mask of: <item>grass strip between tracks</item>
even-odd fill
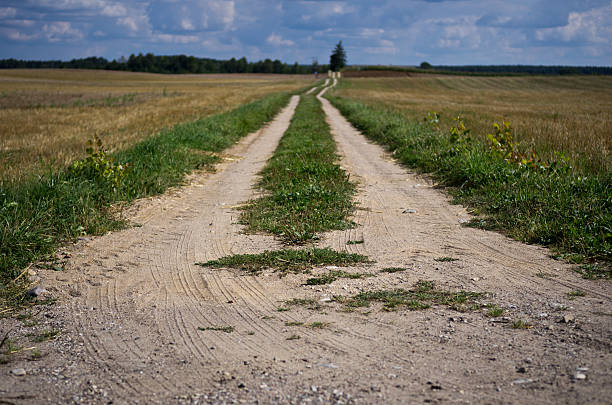
[[[349,181],[349,176],[337,165],[338,157],[335,151],[336,147],[319,101],[312,95],[305,95],[298,106],[290,126],[281,140],[275,153],[261,173],[262,177],[258,185],[267,193],[263,197],[249,202],[243,209],[239,222],[247,226],[247,231],[260,231],[269,232],[279,236],[287,243],[299,244],[316,239],[318,232],[347,229],[354,225],[348,218],[354,210],[353,196],[355,192],[355,184]]]
[[[514,238],[529,243],[536,243],[552,247],[563,257],[573,262],[584,263],[580,270],[586,278],[612,278],[611,260],[612,252],[612,173],[584,175],[576,172],[568,166],[558,167],[551,166],[545,170],[519,166],[505,160],[481,142],[473,141],[460,144],[453,142],[452,136],[435,131],[420,123],[408,121],[401,113],[389,109],[372,107],[347,99],[332,95],[327,96],[348,120],[368,137],[387,147],[401,163],[431,174],[448,187],[456,202],[469,206],[478,217],[471,222],[472,226],[501,231]]]
[[[258,129],[273,118],[288,102],[290,94],[279,93],[242,106],[230,112],[175,126],[147,139],[128,149],[113,155],[114,163],[109,167],[99,167],[98,163],[108,163],[108,158],[87,163],[88,170],[49,170],[48,174],[17,183],[5,181],[0,184],[0,309],[12,299],[18,299],[11,281],[30,263],[50,257],[61,242],[86,234],[98,235],[112,229],[117,229],[125,225],[115,214],[110,205],[161,193],[170,187],[181,184],[186,174],[196,169],[216,162],[220,159],[214,154],[230,146],[242,137]],[[118,181],[110,181],[119,164],[128,165]]]
[[[308,270],[313,267],[318,266],[330,265],[343,266],[361,263],[371,263],[367,257],[362,255],[343,252],[338,252],[328,248],[310,248],[297,250],[287,249],[276,251],[267,251],[257,254],[240,254],[226,257],[198,264],[204,267],[221,268],[237,268],[252,273],[257,273],[265,269],[271,268],[283,272],[297,272]]]

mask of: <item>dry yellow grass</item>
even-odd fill
[[[297,90],[313,82],[312,76],[262,75],[164,75],[140,73],[83,70],[0,70],[0,178],[18,178],[40,170],[40,161],[51,162],[55,165],[64,165],[83,155],[88,141],[95,134],[99,135],[109,150],[121,149],[175,124],[226,111],[271,93]]]
[[[610,152],[612,145],[612,76],[568,76],[486,77],[421,75],[403,78],[359,78],[347,79],[346,87],[340,91],[340,95],[371,104],[383,104],[397,108],[410,118],[420,120],[430,111],[436,111],[442,114],[442,129],[447,130],[452,122],[452,118],[460,114],[464,117],[466,126],[472,130],[473,135],[486,139],[486,134],[492,132],[492,122],[510,121],[525,148],[534,150],[537,155],[547,159],[552,157],[554,151],[560,151],[569,155],[582,168],[598,171],[611,170]]]

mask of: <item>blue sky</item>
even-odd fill
[[[103,0],[1,0],[0,5],[0,57],[36,60],[80,58],[90,56],[103,56],[112,60],[132,53],[183,54],[221,59],[246,56],[250,60],[269,58],[290,62],[311,63],[314,57],[327,64],[332,47],[340,40],[344,42],[349,64],[384,64],[411,65],[426,61],[435,64],[517,64],[612,65],[612,0],[375,0],[328,1],[324,0],[135,0],[125,1]]]

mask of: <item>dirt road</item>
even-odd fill
[[[133,220],[142,226],[81,242],[68,253],[72,256],[65,272],[42,272],[43,284],[60,302],[45,310],[43,326],[63,330],[56,339],[42,345],[43,357],[35,361],[20,360],[0,367],[0,403],[280,403],[612,403],[612,331],[611,288],[609,282],[581,280],[568,265],[550,259],[546,249],[521,244],[494,233],[462,227],[469,215],[459,206],[450,205],[446,196],[428,181],[395,164],[389,156],[354,130],[326,100],[321,99],[342,158],[342,165],[360,185],[355,229],[324,235],[319,245],[368,255],[377,263],[346,270],[374,272],[377,276],[359,280],[341,279],[324,286],[303,286],[307,275],[295,274],[281,278],[270,271],[258,276],[245,276],[237,271],[204,269],[194,263],[227,255],[281,248],[272,236],[241,234],[236,207],[252,197],[257,174],[271,154],[287,126],[298,101],[296,97],[272,124],[235,145],[215,173],[193,175],[189,186],[155,199],[143,201],[133,210]],[[349,312],[325,298],[371,290],[413,286],[419,280],[434,280],[440,288],[488,292],[486,301],[507,308],[504,317],[490,318],[483,312],[460,313],[441,307],[420,311],[386,312],[375,306],[366,311]],[[321,302],[321,309],[294,307],[287,311],[278,310],[287,299],[309,297]],[[527,329],[513,329],[509,324],[520,318],[533,326]],[[378,272],[385,267],[405,267],[406,271],[394,273]],[[582,290],[587,295],[570,300],[569,291]],[[10,374],[16,368],[24,368],[26,376]],[[301,326],[319,322],[326,328]]]

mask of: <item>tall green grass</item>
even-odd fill
[[[169,187],[180,184],[186,174],[197,168],[212,164],[219,159],[211,152],[219,152],[272,119],[288,102],[290,95],[283,92],[243,106],[230,112],[175,126],[128,149],[114,154],[113,158],[117,164],[129,164],[129,168],[119,185],[106,181],[100,176],[90,176],[87,171],[80,172],[49,169],[46,174],[20,182],[2,181],[0,185],[0,290],[29,263],[39,260],[52,253],[62,241],[70,240],[85,234],[101,234],[109,230],[120,228],[123,224],[111,211],[111,204],[161,193]]]
[[[554,165],[544,170],[522,167],[506,161],[490,150],[488,146],[478,141],[458,145],[452,141],[449,135],[434,131],[419,123],[409,121],[399,113],[388,109],[371,107],[351,100],[329,95],[329,99],[355,127],[359,129],[368,137],[387,147],[400,162],[428,173],[447,186],[457,202],[471,207],[478,216],[471,224],[487,229],[501,231],[518,240],[550,246],[569,260],[576,262],[601,262],[600,276],[610,277],[610,261],[612,257],[612,173],[578,174],[566,165]]]
[[[259,185],[267,194],[261,198],[250,202],[243,211],[240,221],[251,231],[264,231],[279,235],[286,243],[299,244],[316,238],[316,233],[336,229],[346,229],[352,226],[352,222],[348,219],[354,208],[352,199],[356,186],[348,180],[348,175],[337,165],[338,157],[335,151],[335,143],[332,137],[319,101],[312,95],[305,95],[298,106],[290,126],[281,140],[276,151],[262,172],[262,178]]]

